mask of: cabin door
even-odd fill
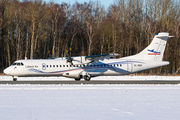
[[[44,63],[42,63],[42,70],[46,70],[46,64]]]

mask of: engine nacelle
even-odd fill
[[[73,78],[77,79],[80,78],[81,72],[77,71],[70,71],[72,72],[67,72],[63,73],[63,76],[66,77]]]

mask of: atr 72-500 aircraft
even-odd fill
[[[167,65],[170,63],[167,61],[162,61],[163,55],[166,45],[168,37],[173,37],[168,35],[170,34],[168,33],[162,32],[157,34],[156,34],[151,43],[151,44],[138,54],[130,56],[117,59],[109,59],[111,58],[120,55],[114,53],[110,54],[96,55],[88,56],[68,57],[64,57],[52,59],[46,59],[22,60],[18,60],[16,61],[10,66],[4,70],[4,73],[8,75],[13,76],[13,80],[16,81],[17,77],[34,76],[62,76],[70,78],[73,78],[78,81],[82,78],[83,78],[87,81],[89,81],[92,77],[101,76],[127,75],[130,74],[150,69]]]

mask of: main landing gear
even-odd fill
[[[75,81],[80,81],[81,78],[75,78]]]
[[[91,77],[87,75],[84,76],[85,81],[90,81]]]
[[[91,77],[88,75],[84,75],[84,77],[83,77],[85,81],[90,81]],[[80,80],[82,77],[78,78],[75,78],[75,81],[80,81]]]

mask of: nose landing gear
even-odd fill
[[[13,81],[17,81],[17,77],[13,76]]]

